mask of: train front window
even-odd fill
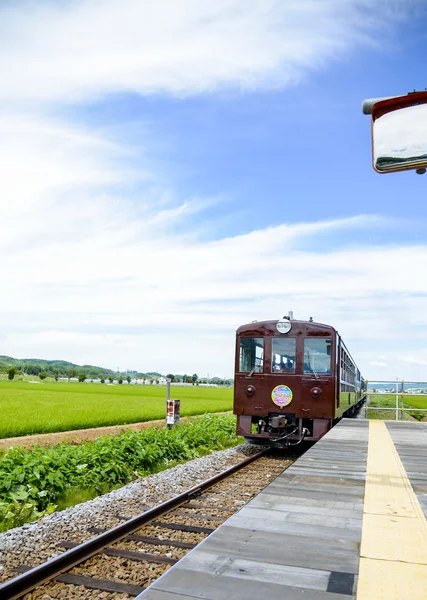
[[[239,372],[263,372],[264,338],[241,338],[240,341],[239,368]]]
[[[304,374],[330,374],[331,370],[331,338],[305,338],[304,343]]]
[[[276,337],[272,339],[272,354],[271,373],[295,373],[296,357],[296,338],[291,338]]]

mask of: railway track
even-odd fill
[[[154,507],[147,507],[144,512],[134,517],[117,515],[118,525],[106,531],[99,528],[92,528],[93,538],[79,545],[71,539],[64,539],[58,546],[59,555],[38,566],[22,565],[15,570],[20,574],[0,585],[0,600],[19,598],[30,600],[98,598],[119,600],[136,596],[252,498],[293,462],[294,458],[271,454],[264,450],[175,497]]]

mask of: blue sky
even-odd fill
[[[427,6],[420,0],[379,3],[373,0],[246,0],[220,0],[212,6],[192,0],[105,1],[85,0],[56,3],[39,1],[0,6],[0,176],[2,292],[0,299],[0,353],[22,357],[59,358],[114,367],[230,376],[233,371],[234,331],[243,322],[279,317],[293,309],[295,317],[330,323],[338,328],[366,378],[427,379],[426,179],[411,172],[378,176],[371,167],[370,120],[360,112],[363,98],[401,94],[426,87]]]

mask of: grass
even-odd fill
[[[69,507],[82,503],[89,501],[95,498],[99,495],[94,489],[67,489],[57,501],[56,510],[61,511]],[[108,488],[104,493],[108,493]]]
[[[14,380],[12,381],[0,381],[0,438],[55,432],[140,422],[165,418],[165,406],[166,390],[165,386],[119,385],[112,385],[89,383],[46,382],[35,384],[28,381]],[[181,416],[187,416],[228,411],[232,409],[233,388],[184,387],[171,386],[171,397],[181,400]]]
[[[367,416],[371,419],[395,419],[396,395],[394,394],[369,394],[370,400],[370,408],[367,412]],[[423,420],[427,417],[427,413],[415,412],[411,412],[409,408],[427,409],[427,396],[420,396],[409,394],[399,395],[399,399],[398,404],[400,409],[402,405],[407,409],[410,416],[418,420]],[[376,407],[379,408],[390,408],[390,411],[383,410],[377,411],[371,409]],[[402,416],[399,410],[399,419]]]
[[[427,409],[427,396],[405,395],[404,398],[405,406],[410,406],[416,408],[423,409]]]

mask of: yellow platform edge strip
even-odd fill
[[[385,423],[381,421],[369,421],[369,437],[361,549],[356,600],[402,600],[427,599],[427,522],[425,517]]]

